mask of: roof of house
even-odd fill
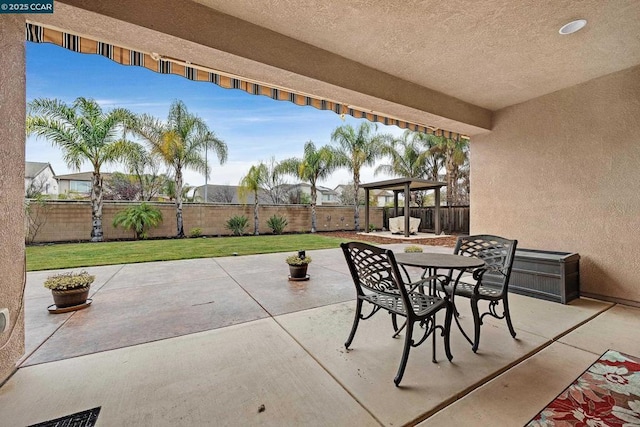
[[[326,187],[320,186],[316,186],[317,191],[318,191],[324,194],[336,195],[340,194],[339,193],[332,189]]]
[[[227,185],[207,185],[207,198],[206,202],[211,203],[254,204],[255,201],[253,193],[247,195],[246,201],[239,199],[238,192],[239,186]],[[265,190],[259,190],[258,195],[259,203],[271,203],[271,199],[268,195]],[[205,185],[196,187],[195,191],[200,197],[204,198],[204,193]],[[221,200],[222,199],[227,199],[229,197],[231,201]]]
[[[292,184],[286,183],[288,184],[280,184],[282,185],[278,186],[286,191],[289,191],[300,188],[301,187],[311,187],[311,185],[307,183],[300,183]]]
[[[92,181],[93,172],[80,172],[78,173],[68,174],[56,176],[56,179],[61,180],[86,181]],[[107,179],[111,177],[112,173],[101,173],[102,179]]]
[[[53,171],[51,167],[50,163],[36,162],[30,162],[26,161],[25,164],[25,178],[34,178],[38,175],[45,169],[48,167]]]
[[[384,196],[386,197],[393,196],[393,192],[388,190],[380,189],[372,189],[371,192],[372,193],[377,196]],[[333,190],[339,194],[343,193],[345,189],[349,188],[349,189],[353,187],[352,185],[342,184],[339,185]],[[360,189],[361,193],[364,189],[361,185]]]

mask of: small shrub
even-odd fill
[[[310,195],[305,193],[301,193],[300,196],[300,204],[309,205],[311,204],[311,197]]]
[[[90,285],[95,280],[95,276],[91,275],[87,271],[82,271],[79,273],[65,273],[49,276],[44,283],[44,287],[53,290],[68,290],[86,287]]]
[[[423,252],[423,248],[420,246],[415,245],[411,245],[406,247],[405,246],[404,252],[407,253],[421,253]]]
[[[286,218],[282,216],[273,214],[267,221],[267,224],[274,234],[278,235],[283,233],[284,230],[288,223]]]
[[[236,215],[227,220],[225,227],[232,232],[232,235],[237,236],[241,236],[244,234],[245,230],[248,226],[249,222],[248,218],[245,216]]]
[[[307,256],[303,258],[301,258],[297,255],[292,255],[286,258],[286,263],[290,265],[298,266],[308,264],[312,261],[311,257]]]
[[[197,238],[202,236],[202,229],[197,227],[190,230],[189,235],[192,238]]]
[[[149,228],[158,226],[162,221],[162,215],[159,209],[144,202],[143,201],[140,205],[132,206],[118,212],[113,219],[113,226],[115,227],[122,226],[123,228],[133,230],[136,240],[141,238],[145,240],[148,236],[148,232]]]
[[[369,230],[370,232],[374,232],[376,229],[374,224],[369,224]]]

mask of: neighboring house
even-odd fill
[[[249,204],[254,204],[255,201],[253,193],[247,194],[246,200],[241,200],[238,195],[239,186],[223,185],[207,185],[207,198],[206,202],[211,203]],[[259,204],[272,204],[271,200],[266,191],[261,190],[258,192]],[[196,187],[194,194],[196,201],[204,201],[205,185]]]
[[[394,195],[392,191],[381,189],[376,189],[371,191],[376,198],[377,203],[376,206],[380,207],[391,206],[393,205]]]
[[[339,204],[340,202],[339,197],[339,193],[329,188],[320,186],[316,186],[318,194],[318,205],[323,204],[321,205],[330,204]]]
[[[339,203],[343,205],[353,205],[353,184],[342,184],[335,187],[334,191],[336,192]],[[364,206],[364,189],[360,188],[359,191],[359,196],[360,204]]]
[[[38,195],[38,194],[54,196],[58,194],[58,183],[56,180],[55,174],[50,164],[51,163],[31,162],[25,162],[25,193],[29,198]]]
[[[342,195],[347,187],[349,187],[349,186],[344,184],[340,184],[334,188],[334,192],[335,191],[340,195]]]
[[[370,192],[376,200],[375,206],[382,207],[393,204],[393,191],[376,189]],[[336,192],[339,203],[346,204],[353,204],[353,202],[346,203],[345,194],[353,194],[353,185],[348,185],[342,184],[335,187],[334,191]],[[365,192],[363,188],[359,188],[359,192],[361,204],[364,204],[364,196]]]
[[[82,172],[57,176],[59,194],[72,194],[78,196],[89,197],[91,193],[93,172]],[[101,173],[103,180],[103,184],[107,182],[111,175],[110,173]]]
[[[300,196],[310,201],[311,195],[311,185],[306,183],[300,183],[296,184],[282,184],[283,194],[286,194],[286,203],[303,203]],[[339,193],[329,188],[320,186],[316,186],[317,196],[316,203],[317,205],[330,204],[340,204]]]
[[[353,185],[339,184],[334,190],[340,203],[348,205],[353,205]],[[376,200],[375,206],[383,207],[385,206],[393,206],[393,191],[385,190],[371,190],[370,193]],[[359,195],[360,193],[360,203],[364,205],[364,189],[360,187]],[[402,199],[402,194],[400,194],[400,199]]]

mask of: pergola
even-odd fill
[[[410,210],[408,204],[410,197],[410,191],[423,190],[435,190],[435,219],[434,223],[436,236],[441,234],[440,213],[440,188],[446,186],[446,183],[438,181],[432,181],[414,178],[399,178],[363,184],[362,185],[365,191],[365,229],[368,234],[369,230],[369,194],[371,189],[383,189],[393,191],[394,195],[394,208],[397,213],[398,206],[398,193],[404,192],[405,207],[404,212],[404,233],[405,237],[409,237]]]

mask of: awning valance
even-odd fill
[[[311,106],[321,110],[330,110],[338,114],[343,114],[387,125],[394,125],[404,129],[441,136],[453,139],[469,138],[458,133],[435,128],[427,125],[405,121],[381,114],[370,112],[333,100],[324,99],[308,94],[301,93],[290,89],[255,81],[174,58],[167,57],[154,53],[142,52],[69,33],[37,24],[26,23],[26,41],[38,43],[52,43],[75,52],[102,55],[122,65],[137,66],[144,67],[157,73],[178,75],[196,81],[209,82],[228,89],[240,89],[250,94],[267,96],[275,100],[288,101],[301,106]]]

